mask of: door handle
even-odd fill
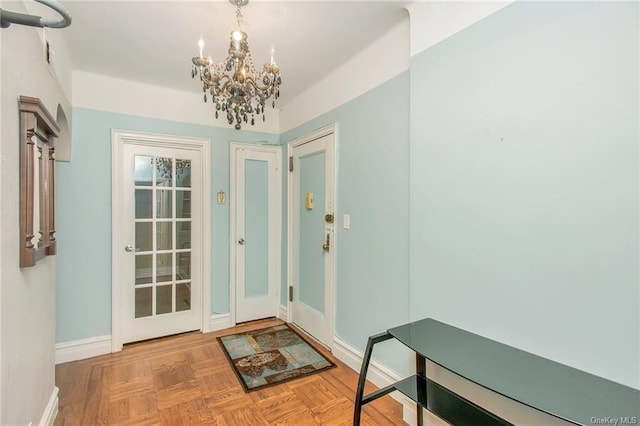
[[[242,238],[241,237],[238,241],[238,242],[240,245],[244,245],[245,244],[245,240]]]
[[[135,250],[134,249],[132,245],[126,245],[125,247],[125,251],[127,252],[131,252]]]
[[[323,243],[322,248],[325,252],[328,252],[330,249],[330,234],[327,233],[325,242]]]

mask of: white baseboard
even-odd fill
[[[333,353],[337,358],[359,374],[363,359],[363,353],[337,337],[334,337]],[[367,377],[369,381],[379,388],[385,387],[404,379],[401,376],[372,359],[369,366]],[[397,391],[391,393],[390,396],[403,405],[403,420],[411,424],[410,418],[415,422],[415,403],[407,397]],[[414,413],[411,418],[410,413]]]
[[[59,364],[72,361],[79,360],[101,355],[107,354],[112,352],[112,346],[111,335],[99,336],[90,338],[56,344],[55,351],[55,363]],[[211,315],[209,325],[209,331],[214,331],[230,327],[230,317],[228,313],[225,314],[217,314]]]
[[[288,309],[286,305],[279,305],[279,307],[277,317],[285,322],[288,321]]]
[[[58,413],[58,396],[59,388],[54,385],[50,399],[40,420],[38,424],[40,426],[53,426],[56,417]]]
[[[417,426],[417,411],[416,404],[412,402],[412,403],[403,404],[403,420],[410,426]],[[428,412],[423,412],[424,420],[424,424],[428,425],[432,423],[428,422],[430,418]]]
[[[112,348],[111,335],[103,335],[90,338],[56,344],[55,349],[55,363],[58,364],[92,357],[107,354],[112,352]]]
[[[209,328],[208,331],[211,332],[224,329],[231,327],[230,320],[230,316],[229,312],[224,314],[212,314],[210,318]]]

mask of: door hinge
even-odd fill
[[[290,156],[289,159],[289,171],[292,172],[293,172],[293,156]]]
[[[289,301],[292,302],[293,302],[293,287],[291,286],[289,286]]]

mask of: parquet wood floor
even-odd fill
[[[204,334],[196,332],[128,345],[122,352],[56,365],[56,384],[59,388],[59,412],[55,422],[55,426],[128,425],[294,425],[348,425],[352,423],[353,403],[358,375],[323,348],[316,348],[339,366],[323,372],[250,393],[244,393],[225,357],[215,337],[222,335],[279,324],[280,320],[271,319],[251,323],[218,332]],[[387,396],[363,407],[362,425],[403,425],[401,404]],[[366,393],[375,388],[369,384]]]

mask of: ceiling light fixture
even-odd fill
[[[242,29],[243,16],[240,8],[246,5],[249,0],[228,0],[236,7],[237,29],[231,32],[230,45],[227,58],[223,62],[215,64],[210,57],[206,58],[203,55],[204,42],[201,37],[199,44],[199,56],[193,58],[192,79],[198,75],[203,84],[204,102],[208,100],[208,92],[211,101],[215,106],[215,115],[217,119],[220,113],[226,114],[226,119],[230,125],[235,124],[235,129],[240,130],[242,122],[255,125],[255,115],[262,115],[262,120],[265,121],[265,105],[271,98],[271,105],[275,109],[275,101],[279,96],[279,88],[281,83],[280,68],[275,62],[274,53],[272,48],[270,64],[264,64],[261,72],[256,71],[248,44],[248,36]]]

